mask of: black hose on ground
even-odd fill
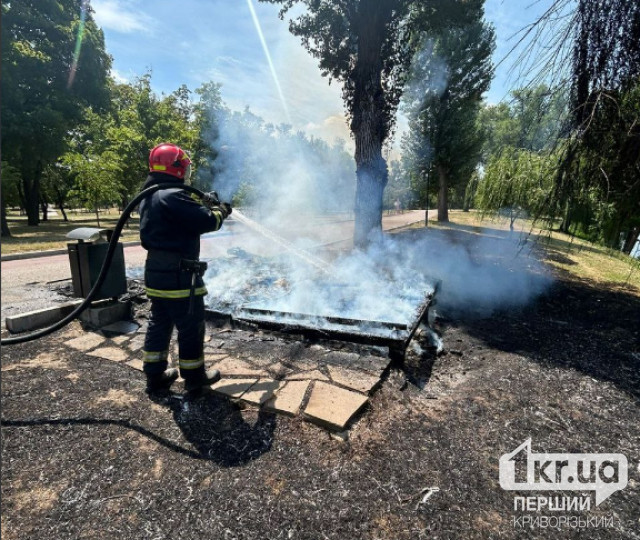
[[[162,189],[177,188],[190,192],[204,198],[205,194],[200,190],[192,186],[173,183],[161,183],[152,186],[142,191],[127,205],[119,219],[110,240],[108,250],[106,255],[99,275],[93,287],[85,299],[81,304],[65,317],[56,323],[50,326],[29,334],[7,338],[0,340],[0,346],[13,345],[28,342],[48,335],[62,328],[78,317],[91,303],[105,280],[114,255],[117,244],[123,228],[131,213],[140,202],[145,198]]]

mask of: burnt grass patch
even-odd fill
[[[409,350],[404,369],[393,368],[363,414],[353,424],[346,443],[298,418],[269,415],[208,394],[186,401],[179,390],[153,400],[145,396],[143,374],[122,364],[100,360],[66,348],[60,335],[15,347],[5,347],[2,352],[2,538],[249,539],[580,538],[639,538],[639,477],[640,307],[638,297],[591,288],[588,284],[561,278],[546,294],[523,309],[478,316],[447,314],[438,324],[447,352],[436,357],[426,341]],[[583,517],[615,517],[614,527],[583,530],[514,529],[514,495],[529,495],[501,490],[498,478],[498,458],[530,437],[535,452],[620,452],[629,460],[629,485],[589,511],[572,514]],[[45,351],[65,361],[36,367],[31,361]],[[247,333],[242,338],[248,343],[265,337]],[[439,488],[423,502],[425,488]],[[312,354],[312,348],[301,347],[299,357]]]

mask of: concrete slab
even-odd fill
[[[66,342],[65,345],[69,347],[73,348],[77,350],[86,351],[94,348],[98,346],[104,342],[106,338],[98,333],[88,332],[83,335],[79,337]]]
[[[145,341],[144,335],[140,335],[138,334],[126,344],[126,347],[132,352],[136,352],[143,348],[144,344],[144,339]]]
[[[6,327],[10,332],[15,333],[24,332],[48,326],[57,322],[73,311],[81,302],[81,300],[29,312],[13,316],[6,317],[5,322]]]
[[[121,362],[129,358],[129,354],[120,348],[114,347],[104,347],[97,349],[87,353],[92,356],[98,357],[117,362]]]
[[[260,406],[273,397],[275,392],[286,383],[269,379],[261,379],[249,389],[243,394],[241,400],[249,404]]]
[[[213,367],[221,372],[222,377],[232,376],[241,377],[264,377],[269,375],[266,371],[255,368],[245,361],[236,358],[228,357],[214,364]],[[208,365],[209,356],[211,355],[205,355],[205,360]]]
[[[282,380],[288,375],[292,373],[291,369],[278,362],[278,363],[270,365],[267,369],[268,372],[271,377],[277,380]]]
[[[304,411],[304,419],[333,430],[342,431],[357,412],[367,403],[368,399],[366,396],[352,391],[343,389],[323,382],[316,382],[310,396],[309,401]]]
[[[143,367],[144,363],[141,359],[135,359],[125,363],[127,365],[137,370],[142,371],[143,371]]]
[[[119,321],[108,325],[101,328],[102,331],[106,333],[110,333],[118,335],[127,334],[132,334],[136,333],[139,328],[139,325],[133,322],[129,321]]]
[[[294,416],[298,414],[303,402],[306,393],[310,383],[309,381],[287,381],[264,405],[264,409],[274,412]]]
[[[80,320],[99,328],[106,326],[119,321],[130,319],[131,315],[131,301],[121,302],[110,303],[96,307],[88,308],[80,314]]]
[[[336,366],[328,366],[329,374],[333,382],[365,394],[370,394],[380,381],[380,377],[363,372]]]
[[[258,378],[251,378],[249,379],[224,379],[213,385],[211,388],[215,393],[231,398],[239,398],[257,382]]]
[[[293,373],[285,377],[285,380],[291,381],[296,380],[305,380],[309,381],[312,380],[325,381],[329,381],[329,378],[320,371],[316,369],[316,370]]]

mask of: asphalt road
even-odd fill
[[[68,256],[64,254],[47,256],[21,260],[5,261],[1,263],[1,282],[2,292],[1,305],[2,327],[7,316],[35,310],[65,300],[55,291],[61,282],[71,278]],[[354,222],[344,216],[335,216],[307,219],[302,216],[294,221],[281,220],[281,226],[273,229],[276,233],[299,247],[311,250],[330,243],[334,249],[350,248]],[[282,248],[236,221],[230,220],[220,231],[202,236],[201,254],[202,258],[213,258],[226,253],[229,249],[238,248],[268,256]],[[383,230],[390,230],[408,225],[424,219],[424,210],[415,210],[402,213],[383,216]],[[127,246],[124,250],[128,276],[137,275],[144,262],[147,252],[140,246]]]

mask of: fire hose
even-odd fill
[[[106,255],[99,274],[95,283],[83,302],[64,318],[52,325],[29,334],[7,338],[0,340],[1,346],[19,344],[35,340],[50,334],[62,328],[78,317],[89,306],[100,289],[105,280],[115,252],[120,235],[131,213],[143,199],[162,189],[177,188],[176,183],[161,183],[152,186],[140,192],[124,209],[118,221],[111,237]],[[178,185],[180,189],[196,194],[202,199],[203,203],[207,205],[220,203],[215,192],[206,193],[197,188],[186,185]]]

